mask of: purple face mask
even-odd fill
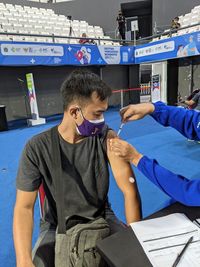
[[[80,135],[89,137],[90,136],[95,136],[101,133],[103,128],[105,124],[104,118],[97,120],[89,120],[85,119],[81,111],[82,116],[84,120],[81,125],[77,126],[77,130]]]

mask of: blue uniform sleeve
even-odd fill
[[[195,140],[200,140],[200,112],[198,112],[194,110],[187,110],[183,108],[181,108],[170,106],[165,105],[163,102],[156,102],[155,104],[154,102],[155,109],[153,113],[151,115],[155,120],[164,126],[170,126],[177,130],[178,131],[183,135],[188,138]]]
[[[149,159],[148,157],[144,156],[143,156],[139,162],[138,166],[137,166],[140,171],[151,181],[156,185],[163,191],[168,195],[177,201],[189,206],[200,206],[200,180],[196,179],[192,180],[190,180],[180,175],[177,175],[171,172],[163,167],[159,165],[157,161],[153,159]]]

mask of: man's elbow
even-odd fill
[[[130,203],[128,204],[132,206],[132,207],[135,212],[134,212],[136,216],[135,220],[133,221],[137,221],[140,220],[142,216],[141,205],[141,201],[140,196],[138,192],[133,192],[126,190],[128,191],[124,192],[124,198],[126,203]]]
[[[125,199],[131,201],[135,206],[140,207],[141,205],[141,201],[139,193],[131,190],[125,190],[123,193]]]
[[[33,220],[34,210],[34,206],[32,205],[20,205],[16,203],[14,209],[13,224],[18,224],[19,220],[20,222],[24,219],[31,218],[29,219]]]

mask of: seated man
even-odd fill
[[[196,89],[187,99],[187,100],[181,102],[183,103],[187,105],[189,105],[187,106],[191,109],[194,109],[198,111],[200,111],[200,90],[198,89]]]
[[[125,209],[127,224],[140,219],[140,203],[136,183],[130,183],[129,178],[134,176],[130,164],[116,156],[113,152],[107,149],[107,139],[116,136],[114,132],[108,129],[104,122],[103,114],[108,107],[108,98],[111,94],[111,89],[95,74],[82,70],[76,70],[67,78],[63,84],[61,89],[64,107],[64,114],[62,122],[56,127],[56,133],[59,137],[61,162],[62,166],[62,185],[66,210],[64,210],[64,220],[70,221],[73,216],[78,216],[94,218],[102,215],[109,224],[112,233],[120,230],[122,226],[112,211],[108,202],[109,173],[108,164],[108,160],[112,170],[117,184],[123,193],[125,202]],[[17,263],[17,267],[41,267],[45,266],[45,256],[36,254],[42,244],[55,243],[55,233],[57,225],[57,215],[55,193],[55,181],[53,175],[54,171],[51,167],[54,165],[52,153],[52,146],[51,129],[32,138],[26,145],[22,155],[17,177],[17,195],[14,213],[14,238]],[[35,201],[41,184],[43,184],[46,196],[46,200],[40,235],[35,247],[32,261],[31,252],[31,246],[33,223],[33,213]],[[49,255],[54,252],[49,248]]]

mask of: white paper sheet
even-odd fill
[[[154,267],[171,267],[177,257],[190,237],[193,236],[193,241],[188,247],[180,261],[177,267],[200,267],[200,228],[195,225],[183,214],[177,213],[154,219],[133,223],[132,222],[131,226],[143,248],[147,256]]]

